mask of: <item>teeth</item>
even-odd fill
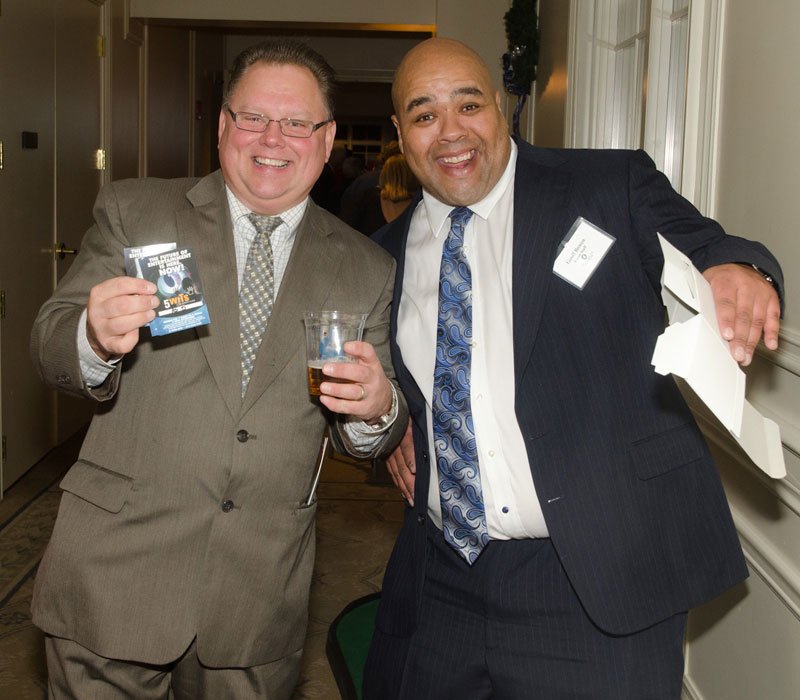
[[[458,156],[447,157],[443,157],[442,160],[446,163],[451,164],[455,164],[463,162],[469,160],[473,157],[473,150],[466,153]]]
[[[255,157],[254,161],[260,165],[275,167],[285,167],[288,165],[288,161],[284,160],[280,160],[267,158],[263,158]]]

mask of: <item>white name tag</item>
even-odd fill
[[[584,287],[616,239],[581,217],[578,217],[563,240],[552,270],[558,276],[579,289]]]

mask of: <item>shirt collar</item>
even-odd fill
[[[468,206],[472,211],[483,220],[487,220],[494,207],[513,182],[518,148],[510,138],[510,150],[508,162],[499,180],[488,194],[481,200]],[[444,227],[454,207],[439,200],[423,189],[423,202],[432,234],[437,237]]]
[[[252,211],[238,199],[226,183],[226,194],[232,221],[235,223],[240,219],[249,217]],[[309,198],[307,196],[303,201],[278,215],[290,229],[294,229],[299,223],[308,205]]]

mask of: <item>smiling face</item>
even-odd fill
[[[265,133],[255,133],[238,129],[228,111],[223,108],[220,114],[218,131],[220,164],[226,183],[241,202],[257,214],[276,215],[298,204],[305,199],[319,176],[332,148],[336,130],[333,122],[323,126],[306,139],[283,136],[277,122],[270,122]],[[235,112],[249,112],[263,115],[271,119],[294,118],[317,123],[329,118],[317,81],[308,69],[290,64],[270,64],[261,62],[248,67],[229,98],[230,109]]]
[[[488,194],[501,177],[509,159],[510,145],[507,126],[499,107],[499,94],[493,90],[486,66],[476,54],[459,42],[443,39],[431,39],[417,46],[406,55],[397,71],[393,88],[395,114],[392,118],[397,129],[399,142],[409,165],[426,190],[444,203],[455,206],[468,206],[479,201]]]

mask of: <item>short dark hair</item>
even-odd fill
[[[291,65],[308,69],[317,81],[327,113],[327,118],[332,119],[334,114],[333,94],[335,87],[335,73],[326,60],[317,52],[303,42],[290,39],[277,39],[262,42],[246,48],[234,60],[229,80],[223,95],[223,102],[227,104],[246,70],[256,63]]]

